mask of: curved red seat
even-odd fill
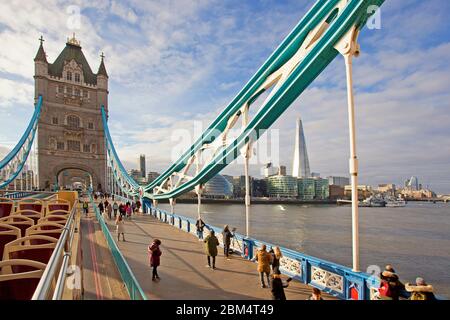
[[[12,202],[0,202],[0,218],[6,217],[10,215],[12,211],[14,203]]]

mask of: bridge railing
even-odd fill
[[[98,208],[95,203],[93,199],[92,194],[89,194],[90,200],[93,206],[96,217],[100,225],[102,231],[105,237],[112,254],[113,258],[118,269],[122,279],[125,284],[131,300],[149,300],[140,286],[137,280],[128,264],[119,249],[108,227],[100,213]]]
[[[43,274],[33,295],[32,300],[48,300],[52,295],[52,300],[60,300],[63,294],[65,282],[71,254],[70,251],[71,249],[75,231],[75,217],[78,207],[78,200],[75,200],[65,226],[61,234],[54,250],[48,262]],[[56,280],[55,288],[53,288],[53,284]]]
[[[366,273],[353,271],[347,267],[301,253],[284,247],[280,247],[283,256],[280,260],[280,271],[298,281],[316,288],[341,299],[366,300],[372,299],[372,295],[376,292],[377,283],[375,278]],[[184,231],[191,233],[196,234],[195,219],[190,218],[177,214],[173,214],[161,209],[152,207],[148,202],[144,202],[144,212],[151,215],[160,220]],[[243,235],[235,233],[230,246],[233,251],[237,252],[245,258],[252,261],[258,249],[264,244],[269,248],[277,245],[251,238],[245,238]],[[222,229],[215,226],[207,225],[207,229],[213,229],[222,247],[223,247]]]

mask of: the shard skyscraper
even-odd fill
[[[297,121],[295,143],[295,147],[293,163],[293,177],[302,178],[310,177],[311,175],[309,162],[306,145],[305,138],[303,130],[302,122],[300,118],[298,118]]]

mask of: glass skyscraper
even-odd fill
[[[267,178],[267,191],[270,197],[279,198],[297,198],[298,194],[297,178],[290,176],[285,176],[278,175],[272,176]]]

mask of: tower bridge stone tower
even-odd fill
[[[108,78],[102,53],[99,69],[97,73],[93,73],[83,53],[80,43],[74,36],[67,41],[65,47],[53,63],[48,63],[41,36],[41,43],[35,58],[35,100],[41,94],[43,98],[42,110],[38,124],[37,142],[38,146],[38,156],[39,188],[49,190],[57,183],[61,188],[68,181],[72,182],[80,178],[80,171],[83,171],[90,182],[94,190],[103,190],[106,186],[106,153],[105,140],[101,116],[101,106],[105,105],[105,111],[108,112]]]

